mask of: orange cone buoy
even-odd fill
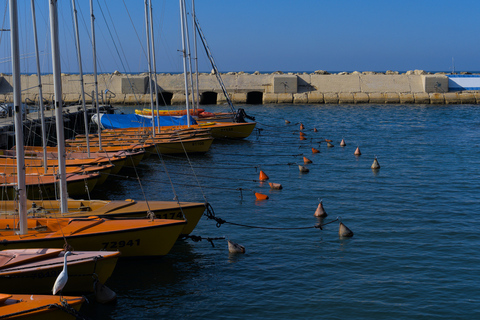
[[[299,169],[300,172],[305,173],[309,172],[309,169],[307,167],[300,165],[298,165]]]
[[[278,183],[275,183],[269,182],[270,188],[273,189],[279,190],[283,189],[282,185]]]
[[[326,142],[332,142],[334,140],[329,139],[325,139]]]
[[[334,147],[334,146],[331,142],[327,142],[327,147],[332,148],[330,147]]]
[[[268,195],[263,194],[255,192],[256,199],[259,200],[265,200],[269,199]]]
[[[341,222],[340,221],[339,230],[339,236],[342,237],[353,237],[353,232]]]
[[[321,200],[314,214],[314,216],[319,217],[326,217],[327,215],[326,211],[324,209],[322,201]]]
[[[358,146],[354,153],[354,155],[358,156],[362,154],[361,153],[359,148]]]
[[[321,152],[317,149],[312,147],[312,153],[314,153],[312,154],[319,153]]]
[[[313,131],[315,132],[319,132],[318,131],[315,127]]]
[[[306,129],[305,128],[304,126],[301,122],[300,124],[300,130]]]
[[[227,239],[228,245],[229,253],[245,253],[245,247],[232,241],[228,240]]]
[[[300,136],[305,136],[307,135],[303,132],[300,132]]]
[[[301,135],[300,136],[300,140],[307,140],[307,138],[305,136]]]
[[[290,124],[290,121],[286,120],[285,119],[285,124]]]
[[[260,171],[259,178],[260,181],[265,181],[269,179],[269,177],[262,171]]]
[[[346,147],[346,144],[343,138],[340,143],[340,146],[344,147],[345,145]]]
[[[372,165],[371,164],[371,169],[379,169],[380,167],[379,163],[378,162],[378,161],[376,156]]]
[[[307,164],[312,163],[312,160],[309,159],[305,157],[303,157],[304,163]]]

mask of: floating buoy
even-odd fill
[[[305,173],[309,172],[309,169],[307,167],[300,165],[298,165],[300,172]]]
[[[269,179],[269,177],[262,171],[260,171],[259,178],[260,181],[265,181]]]
[[[116,300],[117,296],[115,292],[103,284],[98,281],[96,281],[94,286],[95,298],[97,302],[104,304],[112,302]]]
[[[325,139],[326,142],[332,142],[334,140],[329,139]]]
[[[301,122],[300,124],[300,130],[306,129],[305,128],[304,126]]]
[[[359,148],[358,146],[354,153],[354,155],[358,156],[362,154],[361,153]]]
[[[371,166],[372,169],[379,169],[380,167],[380,166],[376,157],[375,158],[373,164]]]
[[[245,253],[245,247],[241,245],[236,243],[229,240],[227,240],[228,244],[229,253]]]
[[[290,124],[290,121],[286,120],[285,119],[285,124]]]
[[[344,147],[345,145],[346,147],[346,144],[343,138],[340,143],[340,146]]]
[[[314,216],[319,217],[326,217],[327,215],[326,211],[324,209],[322,201],[321,200],[314,214]]]
[[[318,131],[315,127],[313,131],[315,132],[319,132]]]
[[[283,189],[282,185],[278,183],[274,183],[270,182],[269,183],[271,189],[275,189],[278,190]]]
[[[312,153],[314,153],[312,154],[319,153],[321,152],[317,149],[312,147]]]
[[[327,142],[327,147],[332,148],[330,147],[334,147],[334,146],[331,142]]]
[[[312,160],[309,159],[305,157],[303,157],[304,163],[307,164],[312,163]]]
[[[263,194],[255,192],[256,199],[259,200],[265,200],[269,199],[268,195]]]
[[[342,237],[353,237],[353,235],[354,235],[352,231],[342,223],[340,221],[339,230],[339,236]]]
[[[301,135],[300,136],[300,140],[307,140],[307,138],[305,136]]]

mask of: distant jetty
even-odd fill
[[[266,74],[258,72],[251,73],[239,72],[222,73],[221,77],[234,104],[360,104],[365,103],[388,104],[480,104],[480,91],[470,88],[462,89],[457,86],[452,90],[452,75],[441,73],[432,74],[421,70],[408,71],[403,74],[395,71],[377,72],[344,72],[332,74],[321,70],[310,73],[284,73],[280,71]],[[99,75],[98,79],[100,98],[104,103],[117,104],[133,104],[144,105],[150,102],[148,74],[123,74],[117,71],[113,73]],[[180,74],[161,74],[157,74],[158,98],[160,105],[180,105],[185,104],[184,76]],[[200,104],[222,104],[226,102],[214,73],[200,73],[199,78]],[[74,74],[62,74],[63,100],[68,104],[81,102],[79,76]],[[38,100],[37,75],[21,75],[22,101],[33,104]],[[13,89],[11,75],[0,74],[0,102],[11,102]],[[51,101],[53,96],[53,75],[46,75],[42,76],[44,99]],[[94,84],[93,75],[85,75],[84,78],[87,100],[91,100]],[[480,75],[471,75],[475,78],[480,81]]]

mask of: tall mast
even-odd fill
[[[197,44],[197,34],[195,24],[196,17],[195,10],[195,2],[196,1],[192,0],[192,19],[194,43],[194,49],[195,71],[195,96],[194,109],[198,111],[199,105],[199,78],[198,65]]]
[[[148,63],[149,85],[150,99],[151,107],[152,119],[152,123],[153,135],[155,138],[155,116],[153,104],[152,78],[151,65],[151,53],[150,38],[149,23],[148,6],[148,2],[149,1],[145,0],[145,17],[146,29],[147,45],[148,55],[147,53]]]
[[[92,97],[92,102],[95,101],[97,118],[98,122],[98,127],[97,131],[99,139],[99,150],[102,150],[101,128],[100,119],[99,105],[98,98],[98,92],[97,69],[96,49],[95,32],[94,23],[95,17],[93,11],[93,0],[90,0],[90,9],[91,21],[92,43],[93,60],[94,78],[94,84],[95,88],[94,97]]]
[[[187,123],[189,128],[190,126],[190,121],[189,94],[188,87],[187,66],[186,46],[185,33],[185,23],[184,19],[185,15],[185,4],[184,0],[180,0],[180,12],[182,43],[183,63],[184,71],[185,93],[186,97],[186,101]]]
[[[195,111],[195,95],[193,83],[193,71],[191,59],[190,40],[190,38],[188,26],[187,14],[185,0],[183,5],[184,7],[184,18],[185,32],[186,46],[188,62],[188,67],[189,73],[190,83],[192,98],[192,107]]]
[[[62,214],[68,212],[67,197],[68,199],[65,166],[66,158],[64,140],[63,108],[62,103],[61,71],[60,62],[60,53],[58,37],[58,22],[57,15],[56,0],[50,0],[50,4],[49,8],[50,14],[50,26],[52,59],[55,101],[54,106],[55,104],[56,127],[58,152],[58,161],[60,181],[60,190],[61,210]]]
[[[42,138],[43,155],[44,167],[44,172],[47,173],[47,152],[46,148],[47,144],[46,139],[46,129],[44,113],[43,97],[41,75],[38,45],[37,33],[36,20],[35,7],[34,0],[31,0],[32,21],[33,25],[34,39],[35,50],[37,71],[38,84],[39,96],[39,106],[41,122]]]
[[[89,138],[88,119],[85,98],[84,82],[82,65],[80,45],[78,24],[77,13],[75,2],[75,0],[72,0],[74,19],[75,33],[77,52],[77,58],[79,66],[79,72],[81,89],[82,105],[84,113],[85,130],[87,149],[87,154],[90,159],[90,145]],[[33,2],[35,0],[32,0],[32,4]]]
[[[150,4],[150,30],[152,50],[152,58],[154,76],[155,94],[156,109],[157,115],[157,119],[159,119],[159,109],[158,94],[157,77],[156,62],[155,45],[154,38],[153,17],[153,13],[152,2],[153,1],[149,0]],[[160,130],[160,122],[159,120],[157,121],[159,132]]]
[[[19,223],[20,227],[19,234],[27,234],[28,230],[27,225],[27,207],[25,173],[24,145],[21,96],[20,63],[20,59],[18,26],[17,1],[15,0],[10,0],[9,3],[10,13],[11,45],[13,85],[14,118],[15,124],[16,155],[17,159],[17,186],[19,210]]]

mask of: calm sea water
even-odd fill
[[[142,181],[143,193],[134,179],[120,179],[93,194],[95,198],[170,200],[175,196],[168,178],[174,183],[175,192],[182,201],[209,201],[217,216],[231,222],[254,226],[285,228],[310,227],[320,222],[313,215],[321,198],[328,215],[324,222],[340,218],[355,234],[353,238],[339,239],[337,222],[327,225],[324,229],[268,230],[224,224],[218,229],[213,221],[203,217],[193,234],[205,237],[224,237],[246,246],[246,255],[230,255],[225,240],[215,241],[215,248],[206,240],[195,243],[190,240],[178,242],[168,256],[158,259],[121,260],[107,285],[118,293],[118,304],[105,306],[91,303],[83,309],[86,315],[99,319],[480,319],[479,199],[480,149],[480,107],[468,105],[441,106],[403,105],[271,105],[267,106],[244,106],[248,114],[256,116],[260,130],[244,141],[216,141],[208,153],[202,156],[149,158],[136,169]],[[259,170],[263,170],[273,182],[282,183],[283,190],[270,190],[268,184],[258,182]],[[296,163],[303,163],[303,155],[312,160],[309,173],[301,174]],[[299,140],[299,122],[304,124],[308,140]],[[253,191],[268,194],[270,200],[256,201]],[[376,155],[382,168],[375,172],[370,167]],[[327,148],[324,138],[333,140],[334,148]],[[353,156],[358,145],[362,153],[360,157]],[[312,154],[311,147],[319,148],[322,153]],[[220,111],[219,107],[211,106],[208,111]],[[343,137],[347,147],[338,146]],[[122,111],[133,112],[133,108],[124,107]]]

